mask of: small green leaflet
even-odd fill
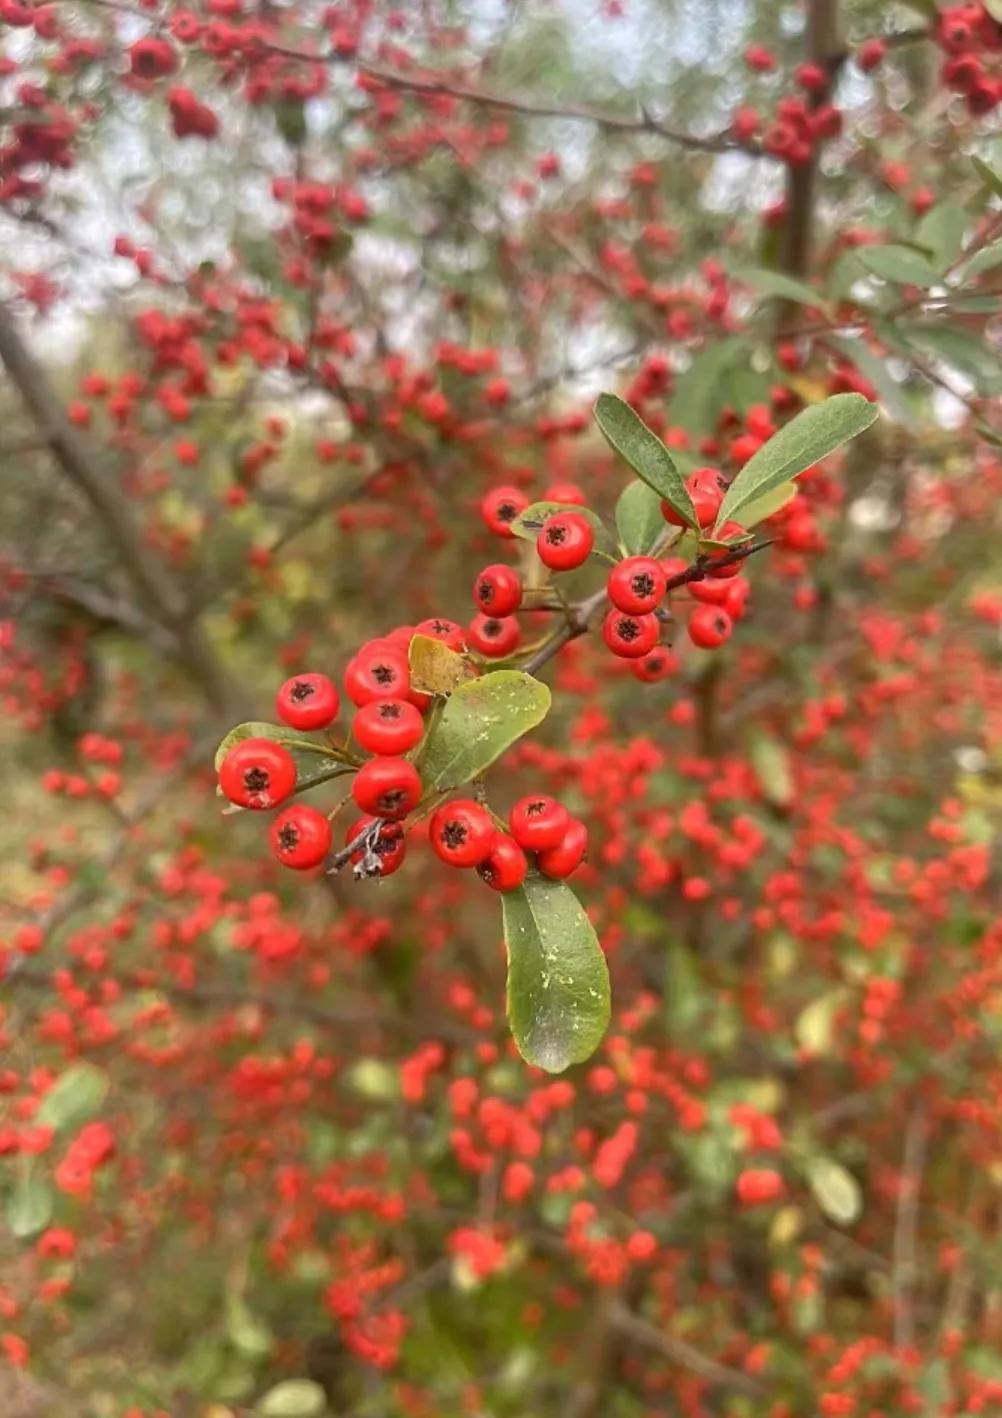
[[[268,1390],[255,1406],[254,1412],[265,1418],[317,1418],[327,1412],[326,1396],[323,1388],[317,1383],[308,1379],[292,1379],[283,1381]]]
[[[737,516],[742,508],[782,484],[789,481],[871,425],[878,416],[878,407],[858,394],[838,394],[803,410],[779,431],[744,465],[729,488],[721,506],[716,527]]]
[[[762,268],[752,267],[740,269],[734,272],[735,279],[752,286],[766,296],[771,296],[809,306],[824,308],[826,300],[824,295],[814,290],[810,286],[783,273]]]
[[[884,280],[897,284],[931,287],[940,283],[941,277],[925,256],[909,247],[897,245],[858,248],[856,253],[864,266],[873,274]]]
[[[484,772],[509,746],[544,719],[550,707],[550,691],[544,683],[519,670],[498,670],[460,685],[448,699],[427,741],[421,764],[421,772],[426,794],[442,792],[466,784]]]
[[[944,201],[931,208],[918,223],[913,236],[915,243],[930,252],[937,269],[942,272],[952,265],[960,255],[968,222],[964,209],[956,202]]]
[[[43,1099],[35,1116],[35,1122],[42,1126],[48,1126],[58,1131],[79,1127],[99,1111],[108,1092],[109,1084],[107,1074],[91,1063],[78,1063],[66,1070],[56,1081]]]
[[[990,165],[978,157],[972,157],[972,163],[979,176],[982,180],[996,196],[1002,197],[1002,175],[996,173]]]
[[[649,553],[665,530],[665,521],[661,511],[661,498],[644,482],[635,479],[625,489],[618,500],[615,513],[617,529],[623,545],[628,553],[633,555]]]
[[[682,475],[662,441],[655,435],[625,401],[610,393],[602,393],[595,404],[596,421],[608,443],[661,498],[667,501],[688,526],[698,530],[696,515]]]
[[[742,514],[742,524],[748,531],[773,515],[784,507],[798,495],[798,489],[792,480],[776,487],[745,505]]]
[[[508,956],[508,1021],[519,1052],[527,1062],[554,1074],[590,1057],[605,1034],[610,1016],[610,995],[607,963],[588,916],[567,884],[531,875],[520,888],[502,895],[504,933]]]
[[[220,743],[215,756],[215,765],[217,772],[225,756],[236,744],[249,738],[264,738],[278,743],[287,748],[295,761],[297,771],[296,792],[302,791],[346,772],[342,757],[318,740],[284,726],[262,721],[248,721],[233,728]]]
[[[448,695],[461,683],[475,677],[476,671],[470,661],[435,638],[422,635],[413,635],[409,648],[409,663],[412,689],[425,693],[439,695]]]
[[[44,1230],[51,1220],[54,1202],[52,1190],[48,1182],[33,1169],[28,1158],[28,1164],[19,1174],[7,1201],[6,1212],[6,1222],[11,1233],[19,1240],[29,1239]]]
[[[821,1209],[830,1220],[841,1226],[849,1226],[859,1219],[862,1209],[862,1196],[859,1185],[854,1176],[833,1159],[823,1156],[817,1156],[810,1159],[807,1165],[807,1177],[808,1183]]]

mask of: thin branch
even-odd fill
[[[916,1252],[917,1234],[918,1200],[926,1152],[926,1116],[923,1104],[917,1104],[912,1110],[906,1127],[893,1240],[894,1344],[899,1351],[913,1346],[915,1340],[914,1287],[918,1272]]]
[[[612,1324],[624,1337],[638,1346],[659,1355],[673,1364],[697,1375],[709,1383],[722,1388],[727,1388],[759,1399],[767,1397],[767,1390],[752,1377],[724,1365],[699,1351],[685,1341],[666,1332],[617,1303],[613,1308]]]

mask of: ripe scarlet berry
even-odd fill
[[[509,835],[498,832],[489,855],[477,868],[478,873],[488,886],[497,891],[503,893],[516,889],[524,881],[527,871],[527,860],[523,851]]]
[[[671,650],[663,646],[658,646],[642,658],[635,661],[632,666],[633,675],[643,683],[656,683],[668,677],[678,670],[678,660]]]
[[[521,605],[523,590],[521,580],[514,568],[502,563],[485,566],[476,579],[473,589],[473,598],[480,611],[491,617],[502,618],[513,614]]]
[[[538,535],[536,545],[538,554],[545,565],[552,570],[563,571],[574,569],[582,565],[588,557],[594,544],[594,531],[588,519],[577,513],[562,513],[549,518]]]
[[[703,604],[712,605],[724,605],[732,583],[727,579],[718,577],[708,576],[700,580],[696,580],[689,583],[689,590],[692,597]]]
[[[696,608],[689,617],[688,632],[693,644],[700,648],[709,649],[717,648],[727,640],[732,632],[733,624],[729,615],[720,607],[709,605],[701,605]]]
[[[332,830],[329,820],[320,812],[307,804],[296,804],[285,809],[275,818],[270,831],[270,842],[275,857],[285,865],[298,870],[305,870],[316,866],[323,861],[330,849],[332,838]]]
[[[497,830],[489,813],[482,805],[471,799],[456,799],[439,808],[432,816],[429,827],[429,839],[434,850],[441,860],[453,866],[462,868],[478,866],[490,855],[497,836]]]
[[[740,1203],[747,1207],[765,1204],[781,1199],[785,1192],[785,1184],[781,1175],[772,1169],[762,1168],[750,1168],[743,1171],[737,1178],[736,1187],[737,1196]]]
[[[542,500],[563,504],[586,506],[586,499],[584,494],[577,484],[563,482],[550,485],[544,492]]]
[[[405,754],[422,739],[424,727],[421,712],[407,700],[382,699],[371,701],[360,708],[356,714],[352,727],[353,737],[366,752],[382,756]]]
[[[280,687],[276,697],[276,710],[279,718],[289,726],[302,730],[312,730],[324,728],[332,722],[339,711],[340,703],[337,688],[327,676],[315,672],[292,677]]]
[[[466,635],[470,648],[482,655],[494,658],[504,657],[514,652],[521,640],[521,629],[517,618],[512,616],[497,618],[479,614],[471,622]]]
[[[562,841],[570,820],[570,815],[565,806],[552,797],[545,794],[537,794],[524,797],[514,804],[509,813],[509,825],[512,835],[519,846],[529,851],[540,852],[555,847]]]
[[[293,792],[296,782],[296,766],[291,754],[283,745],[264,738],[249,738],[235,745],[224,758],[219,770],[219,785],[225,796],[232,802],[246,808],[260,810],[275,807]]]
[[[358,772],[352,784],[352,796],[362,812],[390,820],[401,820],[415,807],[420,799],[422,785],[419,773],[412,763],[400,757],[380,757],[369,760]]]
[[[364,646],[346,666],[344,678],[345,691],[355,705],[360,706],[375,700],[390,698],[407,698],[410,685],[409,665],[405,653],[397,646],[377,645]]]
[[[623,658],[638,659],[646,655],[657,645],[660,635],[660,623],[654,613],[634,617],[614,608],[606,614],[601,633],[606,646],[615,654]]]
[[[633,556],[622,560],[610,573],[607,584],[607,593],[614,607],[631,615],[640,615],[654,611],[665,595],[666,576],[662,566],[655,558],[645,556]]]
[[[350,861],[357,874],[384,877],[391,875],[401,867],[406,854],[406,840],[400,823],[383,821],[368,847],[359,849],[351,855]],[[354,822],[345,834],[345,846],[354,841],[379,819],[367,815]]]
[[[449,648],[457,652],[461,652],[466,648],[465,634],[463,627],[456,622],[443,618],[434,617],[421,621],[414,629],[414,633],[440,641]]]
[[[553,847],[537,855],[537,866],[544,875],[552,879],[563,879],[571,875],[583,861],[587,851],[588,839],[587,829],[584,823],[575,818],[571,818],[561,841]]]
[[[743,579],[731,582],[726,600],[722,607],[733,620],[739,620],[744,616],[751,591],[751,587],[747,580]]]
[[[716,518],[723,496],[723,490],[718,470],[711,468],[701,468],[694,471],[686,480],[686,487],[695,510],[700,527],[711,525]],[[672,525],[683,527],[687,525],[684,520],[667,501],[662,501],[662,512],[666,520]]]
[[[501,537],[510,538],[514,536],[510,525],[529,504],[526,496],[520,489],[510,486],[503,486],[491,490],[484,497],[480,505],[481,516],[489,529]]]

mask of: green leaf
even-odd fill
[[[615,513],[616,524],[622,544],[630,555],[645,554],[651,551],[665,530],[665,521],[661,511],[661,498],[644,482],[635,480],[628,485],[618,500]]]
[[[798,495],[798,488],[793,480],[782,484],[745,505],[742,514],[742,525],[748,530],[766,520],[784,507]]]
[[[869,272],[886,281],[897,284],[931,287],[940,283],[940,275],[923,255],[909,247],[898,245],[857,248],[858,258]]]
[[[602,393],[595,404],[596,421],[608,443],[659,496],[668,502],[690,527],[698,529],[695,511],[682,475],[665,446],[625,401],[613,394]]]
[[[730,397],[728,375],[737,366],[747,366],[751,358],[752,347],[746,338],[731,337],[709,345],[695,356],[690,366],[677,380],[669,408],[669,416],[673,424],[692,432],[706,433],[712,430],[720,410]]]
[[[78,1127],[95,1115],[100,1109],[108,1092],[109,1080],[105,1072],[91,1063],[80,1063],[72,1066],[59,1077],[43,1099],[33,1120],[40,1125],[52,1127],[56,1132]]]
[[[508,955],[507,1016],[518,1050],[527,1062],[554,1074],[588,1058],[597,1048],[607,1029],[610,1015],[610,991],[606,961],[588,916],[567,884],[530,875],[523,886],[502,896],[504,932]]]
[[[782,484],[789,481],[871,425],[878,416],[878,407],[858,394],[838,394],[803,410],[772,437],[741,469],[724,498],[717,521],[717,527],[737,515],[740,509]]]
[[[862,1196],[858,1182],[850,1172],[832,1159],[824,1156],[817,1156],[810,1159],[807,1165],[807,1180],[816,1201],[826,1216],[838,1225],[849,1226],[859,1219],[862,1209]]]
[[[767,296],[771,296],[809,306],[823,308],[826,303],[825,296],[805,283],[780,272],[754,267],[740,269],[734,272],[734,278],[755,288]]]
[[[550,691],[544,683],[519,670],[498,670],[463,684],[449,698],[426,743],[421,769],[426,794],[442,792],[463,785],[483,773],[509,746],[544,719],[550,707]]]
[[[255,1411],[264,1418],[316,1418],[327,1411],[326,1394],[318,1383],[308,1379],[292,1379],[281,1382],[270,1389],[256,1404]]]
[[[972,164],[985,185],[997,196],[1002,197],[1002,175],[998,174],[985,162],[981,158],[974,156],[972,160]]]
[[[273,1335],[267,1325],[255,1315],[241,1298],[233,1296],[228,1299],[226,1317],[226,1334],[231,1344],[242,1354],[250,1358],[261,1358],[270,1353],[274,1343]]]
[[[52,1190],[48,1182],[28,1165],[18,1175],[6,1205],[6,1219],[9,1230],[18,1239],[28,1239],[44,1230],[51,1220],[54,1202]]]
[[[791,802],[794,791],[793,777],[788,752],[782,743],[772,736],[761,733],[754,737],[751,744],[749,757],[762,788],[765,799],[779,807],[785,807]]]
[[[279,743],[288,749],[295,761],[297,773],[296,792],[303,791],[340,775],[347,771],[341,755],[316,739],[287,727],[263,721],[248,721],[233,728],[222,740],[216,752],[214,763],[217,772],[225,756],[236,744],[249,738],[263,738]]]
[[[837,987],[811,1001],[800,1013],[794,1025],[794,1033],[798,1046],[806,1053],[814,1057],[823,1057],[831,1053],[835,1042],[835,1019],[846,998],[845,988]]]
[[[412,688],[423,693],[447,696],[462,683],[476,676],[476,669],[467,658],[433,637],[414,635],[409,645],[409,659],[411,683]]]
[[[937,270],[944,271],[954,263],[961,253],[964,237],[968,224],[967,215],[959,203],[947,200],[937,204],[924,215],[915,229],[913,236],[915,243],[929,251]]]

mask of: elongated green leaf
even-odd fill
[[[741,469],[724,498],[717,521],[718,527],[731,518],[735,518],[743,507],[796,476],[871,425],[878,415],[878,407],[858,394],[838,394],[803,410],[771,438]]]
[[[554,1073],[591,1056],[605,1034],[610,1014],[609,978],[605,959],[592,925],[572,890],[564,883],[530,875],[523,886],[502,897],[504,929],[508,958],[508,1020],[518,1049],[527,1062]]]
[[[468,659],[450,648],[441,641],[425,635],[414,635],[409,645],[409,662],[412,688],[423,693],[439,695],[448,695],[460,684],[476,676],[475,668]]]
[[[281,1382],[270,1389],[258,1402],[254,1411],[264,1418],[318,1418],[327,1411],[325,1392],[319,1384],[309,1379],[292,1379]]]
[[[859,1219],[862,1209],[862,1196],[859,1185],[854,1176],[833,1159],[823,1156],[817,1156],[809,1160],[807,1167],[807,1180],[818,1204],[827,1217],[838,1225],[849,1226]]]
[[[544,719],[550,707],[550,691],[544,683],[518,670],[497,670],[459,686],[447,701],[427,743],[421,765],[421,774],[427,793],[446,791],[469,782],[487,769],[509,746]]]
[[[915,426],[915,416],[903,391],[890,375],[885,359],[873,353],[862,339],[852,339],[840,336],[831,336],[828,342],[838,348],[845,358],[872,384],[881,404],[887,409],[894,421],[909,427]]]
[[[900,333],[909,345],[918,346],[937,360],[953,368],[971,380],[981,393],[990,394],[1002,391],[1002,373],[996,356],[985,342],[969,331],[940,325],[928,325],[901,329]]]
[[[297,771],[296,791],[302,791],[331,779],[345,772],[343,758],[317,739],[284,726],[262,721],[248,721],[233,728],[220,743],[215,756],[215,766],[217,770],[229,751],[238,743],[249,738],[265,738],[281,744],[289,750],[295,762]]]
[[[706,433],[714,428],[719,411],[731,397],[729,374],[734,368],[748,365],[753,347],[746,338],[736,336],[712,343],[694,357],[691,365],[677,380],[669,408],[669,416],[674,425],[693,432]]]
[[[773,736],[761,733],[755,735],[751,744],[749,756],[753,767],[761,785],[766,800],[780,807],[786,807],[793,798],[794,785],[789,755],[784,745]]]
[[[66,1070],[56,1081],[43,1099],[35,1116],[35,1122],[59,1131],[78,1127],[95,1115],[100,1109],[108,1092],[109,1082],[104,1071],[89,1063],[78,1063]]]
[[[771,296],[809,306],[824,307],[826,300],[824,294],[815,290],[805,283],[779,272],[756,267],[738,269],[734,274],[736,279],[752,286],[766,296]]]
[[[997,196],[1002,197],[1002,175],[996,173],[990,165],[978,157],[972,157],[972,163],[983,183]]]
[[[29,1165],[19,1173],[7,1202],[6,1221],[10,1232],[18,1239],[28,1239],[42,1231],[50,1222],[53,1211],[53,1194],[49,1183]]]
[[[665,530],[665,521],[661,511],[661,498],[645,483],[636,479],[628,485],[618,500],[615,513],[617,529],[623,545],[631,555],[649,553]]]
[[[794,1025],[794,1033],[799,1047],[808,1054],[815,1057],[823,1057],[831,1053],[836,1042],[835,1023],[838,1012],[844,1004],[847,992],[841,985],[812,1000],[801,1012]]]
[[[695,512],[682,475],[662,441],[653,433],[626,402],[613,394],[602,393],[596,402],[595,417],[607,442],[660,497],[668,502],[690,527],[698,528]]]
[[[914,242],[929,251],[934,265],[939,272],[945,271],[960,255],[968,222],[964,209],[956,202],[948,200],[939,203],[928,211],[919,222],[914,233]]]
[[[889,245],[859,248],[857,252],[860,261],[873,274],[884,280],[897,284],[930,287],[940,283],[940,275],[927,259],[920,253],[906,246]]]

